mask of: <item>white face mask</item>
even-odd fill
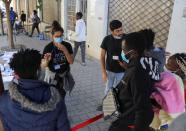
[[[122,37],[120,36],[112,36],[116,39],[122,39]]]

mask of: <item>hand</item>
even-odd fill
[[[107,73],[105,72],[102,73],[102,78],[104,82],[105,84],[107,80]]]
[[[118,61],[120,66],[125,69],[127,69],[127,63],[125,62]]]
[[[50,62],[51,58],[51,53],[47,53],[44,55],[44,59],[41,60],[41,68],[45,68],[48,67],[48,63]]]
[[[60,50],[64,52],[68,51],[67,50],[65,46],[63,44],[59,43],[54,43],[55,46]]]
[[[51,55],[52,57],[51,53],[48,53],[44,54],[44,59],[49,62],[51,59]]]

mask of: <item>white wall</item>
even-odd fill
[[[67,0],[61,0],[61,25],[64,29],[64,34],[66,38],[67,36]]]
[[[175,53],[182,52],[186,52],[186,0],[175,0],[174,8],[173,9],[173,13],[172,17],[171,24],[170,28],[168,41],[166,49],[168,52]],[[183,17],[183,14],[185,14],[185,17]]]
[[[92,56],[96,58],[99,58],[100,54],[100,45],[107,32],[108,8],[108,0],[88,0],[88,4],[87,19],[87,53]]]

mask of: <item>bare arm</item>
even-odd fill
[[[105,62],[106,50],[102,49],[101,50],[101,54],[100,58],[101,66],[102,73],[102,77],[104,81],[105,83],[107,79],[106,69],[105,64],[106,66]]]
[[[67,51],[64,52],[64,53],[66,57],[69,64],[73,64],[74,60],[73,55],[71,54]]]

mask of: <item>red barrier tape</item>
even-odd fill
[[[102,118],[103,118],[103,116],[105,115],[101,114],[99,115],[98,115],[85,121],[86,122],[83,122],[75,126],[70,130],[75,131],[76,131],[87,126],[88,125],[95,122],[96,121]],[[128,127],[132,129],[136,128],[135,127],[134,125],[129,125]]]
[[[79,124],[75,126],[70,130],[74,131],[78,131],[76,130],[83,128],[92,123],[102,118],[103,118],[103,114],[99,114],[101,115],[98,115],[90,119],[86,120],[86,121]]]

